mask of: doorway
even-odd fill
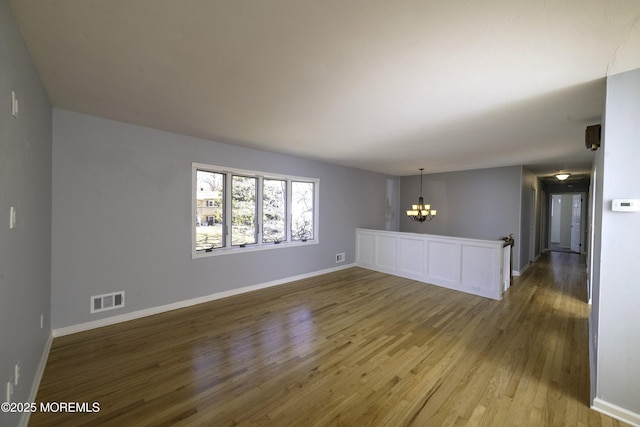
[[[557,251],[581,253],[583,245],[583,199],[584,201],[583,193],[559,193],[551,195],[549,241],[551,250]]]

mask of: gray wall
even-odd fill
[[[20,361],[21,373],[20,382],[14,390],[14,401],[28,402],[36,371],[49,336],[51,221],[51,107],[13,17],[7,2],[0,0],[0,379],[1,401],[5,400],[6,384],[14,374],[14,365]],[[0,412],[0,426],[17,425],[20,414],[7,414]],[[16,91],[19,101],[19,115],[17,119],[11,116],[11,90]],[[11,205],[16,207],[16,227],[9,230],[9,213]],[[44,315],[44,328],[40,327],[40,315]]]
[[[436,218],[430,222],[419,223],[411,221],[406,215],[406,211],[412,204],[416,204],[420,190],[420,175],[401,177],[400,208],[400,231],[458,237],[496,240],[513,233],[517,242],[513,250],[514,258],[514,268],[520,265],[521,192],[522,166],[511,167],[494,168],[423,175],[423,194],[426,203],[430,203],[438,212]]]
[[[52,315],[54,329],[207,295],[335,267],[335,253],[346,252],[346,264],[355,262],[355,227],[385,229],[388,214],[387,181],[392,177],[299,158],[222,144],[70,112],[54,109],[53,156],[53,200]],[[319,244],[191,260],[191,165],[193,161],[222,166],[320,179],[319,222]],[[91,315],[89,311],[90,296],[121,290],[126,292],[126,308]]]
[[[608,77],[606,111],[603,146],[597,151],[595,247],[592,320],[592,339],[596,344],[596,381],[596,397],[640,415],[640,332],[638,310],[640,306],[640,282],[637,265],[640,253],[637,243],[640,232],[640,213],[624,213],[611,211],[611,201],[615,198],[640,198],[640,180],[637,174],[638,162],[640,158],[640,121],[638,117],[640,110],[640,69]]]

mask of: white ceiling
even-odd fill
[[[522,164],[543,175],[562,168],[574,172],[589,171],[593,153],[584,148],[584,127],[600,122],[604,104],[606,76],[640,67],[640,1],[636,0],[321,0],[179,0],[11,0],[11,5],[53,105],[65,109],[212,140],[312,158],[395,175],[415,175],[421,166],[426,173]]]

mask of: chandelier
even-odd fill
[[[412,221],[416,221],[421,223],[425,221],[431,221],[436,215],[436,210],[431,208],[430,204],[424,204],[424,200],[422,194],[422,177],[424,168],[420,168],[420,194],[417,205],[413,204],[411,209],[406,211],[408,216]]]

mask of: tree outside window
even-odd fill
[[[291,209],[292,215],[292,239],[304,241],[314,239],[314,183],[310,182],[300,182],[292,181],[292,205]]]
[[[242,245],[253,244],[257,243],[256,214],[257,179],[252,177],[238,176],[234,175],[232,179],[232,221],[231,240],[233,246]]]
[[[271,242],[276,243],[286,240],[286,186],[287,182],[283,180],[265,179],[263,181],[263,242],[267,243]]]

